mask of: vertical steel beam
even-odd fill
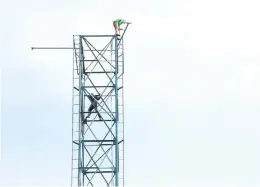
[[[115,36],[115,95],[116,95],[115,99],[115,103],[116,119],[115,138],[116,136],[115,142],[116,146],[115,153],[115,186],[118,187],[119,181],[118,182],[119,178],[118,174],[119,166],[119,159],[118,136],[118,75],[118,48],[117,39]]]
[[[79,81],[78,79],[79,83],[79,130],[78,128],[79,134],[79,140],[78,159],[78,186],[79,186],[83,185],[81,184],[82,166],[82,155],[84,145],[83,147],[82,143],[83,139],[83,133],[85,133],[81,131],[83,131],[82,124],[82,116],[84,111],[83,108],[83,92],[83,87],[82,83],[83,77],[83,72],[84,54],[82,43],[82,38],[83,37],[79,36]]]

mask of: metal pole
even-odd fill
[[[31,50],[67,50],[67,49],[71,50],[75,49],[79,49],[80,48],[66,47],[31,47]],[[104,50],[104,49],[97,49],[94,51],[99,51],[103,52]],[[93,51],[91,50],[83,50],[86,51]],[[109,50],[105,50],[106,51],[111,51]]]
[[[82,136],[82,106],[83,96],[82,79],[82,74],[83,74],[82,70],[83,58],[82,41],[82,37],[80,35],[79,37],[79,71],[79,142],[78,159],[78,186],[81,186],[81,170],[82,172],[81,165],[81,152],[83,147],[82,144],[83,137]]]
[[[116,124],[115,132],[116,136],[115,142],[116,146],[115,155],[115,186],[118,187],[119,183],[119,178],[118,174],[119,166],[119,156],[118,139],[118,89],[117,91],[118,83],[118,75],[117,77],[118,69],[118,51],[117,38],[115,37],[114,36],[115,40],[115,70],[115,93],[116,97],[115,98],[115,105],[116,119],[115,124],[116,122],[115,126]]]

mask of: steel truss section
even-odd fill
[[[73,80],[72,137],[72,161],[71,186],[124,186],[124,96],[123,89],[124,61],[124,52],[123,37],[120,41],[113,35],[73,35]],[[93,110],[88,118],[89,110],[92,101],[96,102],[96,110]],[[100,100],[95,99],[91,101],[91,94],[101,96]],[[102,118],[100,121],[99,114]]]

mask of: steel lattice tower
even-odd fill
[[[73,80],[72,139],[72,159],[71,186],[124,186],[124,91],[123,83],[124,69],[124,44],[123,37],[128,26],[128,23],[119,41],[115,35],[81,35],[73,36]],[[91,94],[102,96],[99,100],[94,99],[97,103],[97,111],[93,110],[90,117],[87,119],[88,110],[91,105],[91,99],[88,98]],[[103,120],[99,120],[98,113],[102,116]]]

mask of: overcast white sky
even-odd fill
[[[194,186],[249,187],[260,186],[260,126],[260,64],[260,38],[259,13],[260,3],[256,0],[162,0],[158,1],[152,0],[111,1],[99,0],[94,1],[28,0],[1,1],[1,32],[1,66],[4,74],[2,96],[2,158],[0,162],[0,185],[70,185],[71,138],[71,121],[72,51],[30,51],[31,46],[72,46],[72,34],[113,34],[112,21],[119,17],[127,19],[133,23],[126,34],[125,43],[125,80],[126,144],[126,185]]]

